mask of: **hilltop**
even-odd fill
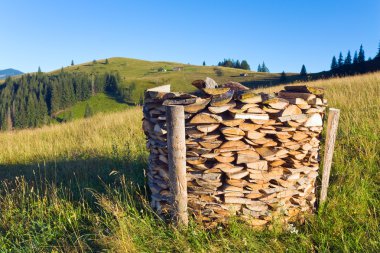
[[[250,87],[270,86],[278,84],[281,76],[279,73],[266,73],[240,69],[215,66],[202,66],[163,61],[149,61],[129,58],[113,57],[115,58],[102,59],[65,67],[61,69],[50,72],[52,74],[57,74],[62,71],[73,73],[83,73],[99,75],[116,72],[120,75],[121,89],[128,90],[126,93],[131,93],[130,98],[126,100],[98,94],[94,97],[84,102],[78,103],[62,112],[57,115],[58,120],[66,118],[71,114],[75,118],[82,118],[84,114],[86,104],[89,104],[95,113],[121,110],[127,107],[125,102],[135,104],[139,103],[145,89],[156,86],[170,83],[173,91],[191,92],[196,90],[191,84],[193,80],[202,79],[208,76],[212,78],[221,84],[230,81],[234,81],[239,82]],[[286,73],[290,80],[300,76],[295,73]]]
[[[215,66],[202,66],[163,61],[150,61],[128,58],[114,57],[116,58],[108,58],[108,65],[105,59],[97,60],[94,62],[88,62],[63,68],[64,71],[102,74],[108,72],[118,72],[122,79],[122,84],[127,87],[133,84],[137,87],[132,94],[136,101],[144,90],[158,85],[171,83],[173,91],[182,91],[186,92],[195,90],[193,86],[191,86],[191,82],[197,79],[203,79],[207,76],[212,78],[219,83],[224,83],[230,81],[234,81],[242,83],[250,87],[261,86],[278,83],[280,77],[280,73],[267,73],[231,68]],[[286,73],[289,77],[299,75],[294,73]],[[51,73],[56,73],[62,70],[56,70]]]
[[[0,70],[0,79],[4,79],[9,76],[14,76],[23,74],[24,73],[20,71],[12,68],[7,68],[9,69]]]

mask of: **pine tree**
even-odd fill
[[[376,54],[375,58],[380,58],[380,43],[379,41],[378,51],[377,56]]]
[[[94,58],[93,63],[94,64],[96,64],[96,60]]]
[[[206,64],[204,60],[202,65],[205,66],[206,66]]]
[[[306,68],[304,64],[303,64],[301,68],[300,75],[302,76],[306,76],[307,74]]]
[[[257,72],[262,72],[262,69],[260,63],[257,68]]]
[[[105,63],[105,64],[109,64],[108,58],[106,58]]]
[[[279,79],[280,83],[282,83],[286,82],[287,79],[286,74],[284,71],[281,73],[280,80]],[[306,72],[306,69],[305,70]]]
[[[10,107],[8,107],[7,110],[5,120],[6,118],[6,130],[12,130],[13,126],[12,118],[11,113]]]
[[[246,60],[242,60],[241,65],[240,63],[240,68],[246,70],[250,70],[250,66]]]
[[[237,60],[234,64],[234,68],[238,68],[239,70],[241,68],[241,64],[239,60]]]
[[[71,64],[71,66],[74,66],[74,61],[72,59]]]
[[[39,74],[42,73],[40,66],[38,67],[38,71],[37,71]]]
[[[338,66],[337,61],[335,55],[332,59],[331,66],[331,70],[336,69]]]
[[[269,73],[270,72],[266,65],[265,66],[265,62],[263,62],[261,66],[261,70],[263,70],[260,72],[265,72]]]
[[[358,63],[362,63],[365,62],[365,55],[364,50],[362,45],[361,44],[359,51],[358,59]]]
[[[352,62],[350,50],[349,50],[345,59],[344,64],[345,65],[350,65]]]
[[[343,65],[344,62],[342,53],[340,52],[338,59],[338,67],[344,66]]]
[[[93,114],[93,113],[92,109],[88,103],[87,103],[85,108],[84,117],[87,118],[92,116]]]
[[[357,51],[355,51],[353,59],[353,64],[357,64],[358,62],[358,56]]]

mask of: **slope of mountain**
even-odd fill
[[[4,79],[9,76],[13,76],[22,74],[24,73],[20,71],[15,69],[9,68],[8,69],[0,70],[0,79]]]
[[[191,82],[197,79],[203,79],[208,76],[220,83],[224,83],[230,81],[234,81],[244,83],[251,87],[260,86],[277,83],[280,77],[280,73],[264,73],[246,70],[232,68],[213,66],[200,66],[180,63],[160,61],[149,61],[127,58],[114,57],[116,58],[110,58],[106,61],[105,59],[85,63],[64,68],[64,71],[94,73],[119,72],[122,84],[125,88],[133,86],[132,97],[135,102],[137,102],[145,89],[159,85],[171,83],[173,91],[181,91],[186,92],[195,90]],[[292,73],[286,73],[288,77],[299,75]],[[57,70],[52,73],[57,73],[62,70]]]

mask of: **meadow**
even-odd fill
[[[275,224],[271,229],[255,230],[236,220],[210,231],[192,223],[187,231],[178,230],[160,220],[151,210],[147,202],[148,196],[145,187],[144,170],[146,166],[148,153],[145,147],[145,138],[141,129],[141,107],[128,108],[120,112],[100,113],[90,118],[77,120],[59,125],[46,126],[41,128],[0,133],[0,174],[1,178],[0,197],[0,252],[210,252],[380,252],[380,128],[380,72],[365,75],[309,82],[308,85],[324,87],[330,106],[341,109],[341,114],[327,202],[316,215],[308,217],[304,225],[295,225],[291,230]],[[279,86],[269,90],[280,90]]]
[[[84,101],[81,101],[59,113],[56,117],[57,121],[61,122],[63,120],[69,118],[67,117],[72,117],[72,119],[79,119],[84,117],[87,104],[90,107],[93,114],[102,113],[107,113],[120,111],[124,110],[129,107],[125,102],[121,101],[114,97],[104,93],[98,93],[88,99]]]
[[[145,89],[168,83],[172,84],[173,91],[194,91],[194,87],[190,83],[197,79],[202,79],[207,75],[221,84],[230,81],[240,82],[250,86],[265,84],[278,84],[281,73],[265,73],[226,67],[210,66],[200,66],[181,63],[160,61],[150,61],[128,58],[114,57],[108,59],[108,63],[105,65],[105,59],[100,59],[93,62],[88,62],[76,65],[65,67],[63,71],[74,72],[102,74],[108,72],[117,72],[120,74],[122,86],[127,87],[134,84],[136,88],[131,95],[134,102],[138,102]],[[296,73],[287,73],[289,80],[298,76]],[[51,73],[57,73],[62,70],[56,70]],[[220,69],[220,73],[218,75],[216,69]],[[239,76],[243,73],[247,74],[247,76]],[[159,71],[160,68],[166,71]],[[181,68],[181,70],[176,70],[176,68]],[[255,65],[250,67],[254,69]]]

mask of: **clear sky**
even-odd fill
[[[316,72],[329,69],[332,56],[342,51],[344,56],[350,48],[352,54],[362,43],[367,56],[375,56],[380,38],[380,0],[374,0],[313,0],[225,1],[198,0],[186,1],[147,1],[75,0],[34,1],[2,0],[0,6],[1,35],[0,44],[0,69],[12,67],[25,72],[37,71],[39,65],[43,71],[50,71],[70,64],[71,60],[77,63],[118,56],[150,60],[158,60],[173,61],[200,65],[205,60],[207,65],[215,65],[224,58],[246,59],[255,71],[258,64],[265,61],[271,72],[299,72],[302,64],[306,65],[308,72]]]

